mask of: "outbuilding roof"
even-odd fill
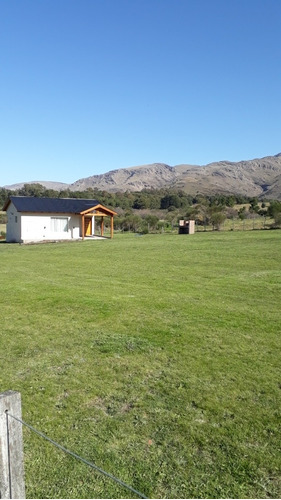
[[[102,207],[98,200],[90,199],[62,198],[49,198],[17,196],[10,196],[2,210],[6,211],[10,203],[12,202],[18,212],[47,213],[69,213],[80,214],[96,207]],[[116,213],[108,209],[105,209],[109,212]]]

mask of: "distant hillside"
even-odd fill
[[[68,189],[69,185],[69,184],[61,182],[43,181],[31,181],[27,182],[22,182],[7,186],[3,187],[10,190],[17,190],[23,188],[25,184],[39,184],[43,186],[47,189],[52,189],[57,191],[65,189]]]
[[[263,158],[237,162],[220,161],[202,166],[184,164],[173,166],[161,163],[124,168],[110,171],[104,174],[96,175],[80,179],[70,185],[62,183],[38,182],[47,188],[56,189],[69,189],[73,191],[81,191],[92,188],[109,192],[133,192],[148,189],[170,188],[181,189],[187,193],[193,195],[197,193],[208,195],[220,193],[227,194],[240,194],[251,197],[281,199],[281,153]],[[16,189],[25,183],[5,187],[9,189]]]
[[[248,196],[263,197],[281,199],[281,153],[277,155],[248,161],[234,162],[222,161],[209,164],[198,169],[182,166],[176,166],[175,169],[182,169],[182,174],[181,179],[176,182],[177,186],[190,193],[199,192],[203,194],[213,194],[217,193],[234,194],[240,194]]]
[[[183,190],[188,194],[202,193],[208,195],[219,193],[230,194],[242,194],[248,196],[265,197],[281,199],[281,154],[260,159],[237,162],[220,161],[203,166],[183,164],[172,167],[166,164],[159,163],[110,171],[104,174],[91,176],[77,181],[68,187],[73,191],[86,189],[91,187],[110,192],[139,191],[146,189],[157,189],[165,187],[172,187]]]
[[[95,187],[101,190],[105,190],[109,192],[140,191],[144,189],[157,189],[171,185],[175,182],[177,175],[175,168],[165,164],[155,163],[155,164],[132,167],[110,171],[107,173],[99,175],[95,175],[87,178],[81,179],[70,185],[69,188],[74,191],[86,189],[90,187]]]

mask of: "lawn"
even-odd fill
[[[1,280],[1,390],[19,390],[22,396],[23,419],[62,445],[119,478],[151,498],[281,498],[280,422],[281,390],[280,346],[281,318],[281,261],[280,256],[281,230],[235,232],[200,232],[193,235],[118,235],[112,240],[33,245],[0,244]],[[24,427],[26,498],[130,498],[132,493],[56,448]]]

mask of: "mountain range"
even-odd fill
[[[74,191],[82,191],[92,188],[109,192],[134,192],[149,189],[171,188],[180,189],[189,194],[194,195],[198,193],[205,195],[209,195],[221,193],[226,195],[239,194],[251,197],[274,199],[281,199],[281,153],[274,156],[268,156],[263,158],[236,162],[222,161],[210,163],[206,165],[195,165],[183,164],[172,166],[162,163],[156,163],[113,170],[103,174],[82,178],[70,184],[47,181],[41,181],[23,182],[4,187],[8,189],[13,190],[21,188],[24,184],[39,183],[48,189],[62,190],[67,189]]]

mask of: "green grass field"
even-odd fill
[[[23,246],[0,242],[1,282],[1,391],[11,389],[21,391],[24,420],[62,445],[114,475],[151,498],[281,498],[280,424],[281,392],[280,338],[281,326],[281,231],[271,231],[219,232],[201,232],[194,235],[118,235],[112,240]],[[132,494],[24,428],[26,498],[130,498]]]

